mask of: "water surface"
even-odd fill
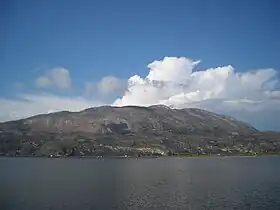
[[[141,159],[105,159],[101,160],[91,159],[55,159],[33,158],[0,158],[0,210],[20,209],[24,210],[59,209],[96,209],[100,210],[121,209],[186,209],[247,209],[256,210],[271,209],[275,210],[280,208],[280,157],[276,157],[208,158],[173,158]]]

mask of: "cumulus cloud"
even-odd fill
[[[0,98],[1,111],[0,114],[0,122],[11,120],[19,119],[29,117],[38,114],[45,114],[53,112],[68,110],[69,111],[80,111],[87,108],[102,105],[102,103],[97,101],[93,101],[87,100],[81,97],[66,97],[58,96],[50,94],[23,94],[16,99],[12,99]]]
[[[85,85],[85,89],[84,96],[87,98],[94,98],[99,97],[103,99],[104,100],[108,100],[112,101],[112,98],[116,99],[118,95],[119,96],[123,95],[126,89],[126,81],[122,79],[117,78],[113,76],[105,76],[107,77],[103,77],[99,82],[86,82]]]
[[[36,86],[42,88],[46,88],[52,86],[54,86],[60,89],[65,90],[70,89],[71,87],[71,79],[70,74],[68,70],[64,68],[55,68],[46,72],[46,74],[37,78],[35,82]]]
[[[105,76],[107,77],[103,77],[100,82],[99,81],[97,85],[99,93],[103,95],[117,94],[124,91],[125,87],[125,82],[122,80],[113,76]]]
[[[238,72],[230,65],[206,69],[202,71],[195,71],[195,67],[201,62],[186,58],[166,57],[163,60],[155,61],[148,65],[149,73],[143,78],[138,75],[131,76],[127,82],[127,90],[123,96],[116,100],[113,104],[118,106],[131,105],[142,105],[146,106],[156,104],[162,104],[177,108],[195,107],[226,114],[240,115],[240,113],[252,113],[252,115],[258,115],[258,112],[269,112],[274,111],[276,116],[280,118],[280,91],[275,89],[278,82],[277,71],[274,69],[260,69],[243,73]]]
[[[52,85],[52,81],[46,76],[41,76],[37,78],[36,81],[36,86],[43,88],[48,87]]]
[[[261,104],[271,103],[270,99],[279,97],[279,91],[274,91],[277,81],[277,71],[273,69],[261,69],[243,73],[238,73],[231,65],[220,67],[207,69],[202,71],[194,71],[195,66],[201,61],[195,61],[185,58],[166,57],[160,61],[155,61],[148,65],[149,73],[145,78],[135,75],[129,78],[127,84],[127,90],[123,96],[114,102],[115,105],[142,105],[163,104],[175,107],[187,107],[196,103],[198,107],[203,101],[209,100],[218,99],[226,106],[244,108],[249,104],[248,111],[250,111],[252,106],[258,106]]]
[[[136,105],[147,106],[157,104],[163,104],[175,108],[186,108],[194,107],[229,115],[241,120],[248,122],[258,128],[280,130],[280,90],[278,89],[279,81],[278,72],[274,69],[260,69],[244,72],[239,72],[231,65],[223,66],[197,71],[196,69],[200,62],[183,57],[166,57],[161,60],[154,61],[148,65],[148,71],[146,76],[132,75],[127,81],[111,76],[105,77],[98,82],[91,82],[85,83],[85,94],[80,97],[64,97],[52,95],[31,95],[29,94],[21,95],[19,99],[0,99],[1,112],[0,113],[0,121],[16,119],[42,113],[65,110],[76,111],[90,107],[105,104],[102,96],[111,95],[122,95],[118,99],[109,104],[117,106]],[[39,87],[44,87],[55,86],[62,89],[67,89],[71,87],[71,79],[68,70],[62,68],[58,68],[49,71],[44,75],[38,78],[36,82]],[[99,97],[103,102],[95,101]],[[94,101],[90,99],[94,97]]]

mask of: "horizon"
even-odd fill
[[[275,0],[249,2],[216,0],[211,2],[203,1],[176,1],[172,2],[148,1],[134,2],[122,0],[117,3],[113,1],[46,1],[29,0],[24,2],[17,0],[0,2],[1,13],[0,24],[2,29],[0,54],[2,58],[0,64],[0,107],[0,122],[14,120],[52,112],[67,111],[80,111],[91,107],[104,106],[146,106],[160,104],[176,108],[197,108],[229,116],[251,125],[259,130],[280,131],[280,61],[280,25],[279,2]]]

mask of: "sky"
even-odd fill
[[[175,108],[195,107],[228,115],[251,124],[261,130],[280,130],[280,2],[276,0],[257,0],[253,1],[229,0],[175,0],[171,1],[147,0],[136,1],[126,0],[112,1],[62,0],[58,1],[50,0],[37,1],[33,0],[0,0],[0,121],[14,120],[39,114],[64,110],[77,111],[93,106],[110,105],[118,106],[131,105],[148,106],[154,104],[162,104]]]

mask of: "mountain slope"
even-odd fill
[[[251,126],[229,117],[198,109],[173,109],[159,105],[161,106],[139,107],[134,106],[118,107],[105,106],[87,109],[80,112],[60,112],[36,116],[21,120],[6,122],[0,124],[0,153],[4,155],[65,156],[117,156],[126,154],[136,156],[142,155],[159,154],[163,155],[177,153],[204,153],[211,154],[222,153],[227,148],[242,148],[250,143],[254,150],[262,151],[261,147],[261,143],[271,146],[271,139],[265,138],[261,139],[262,133]],[[272,141],[273,143],[273,151],[278,149],[278,132]],[[237,149],[232,152],[238,152]]]

